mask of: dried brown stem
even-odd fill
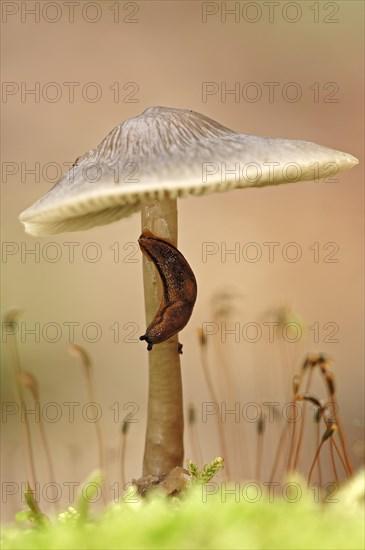
[[[129,429],[130,423],[126,421],[123,421],[121,430],[120,431],[120,443],[119,447],[120,451],[119,453],[120,457],[120,466],[121,484],[123,490],[126,482],[125,467],[125,460],[126,450],[127,436]]]
[[[305,416],[306,406],[307,408],[306,402],[304,402],[302,412],[302,418],[299,432],[298,441],[295,453],[294,461],[293,466],[293,470],[296,470],[298,465],[300,452],[303,439],[305,424]],[[307,380],[306,388],[305,389],[305,393],[308,393],[309,391],[312,378],[312,374],[313,370],[314,369],[310,368]]]
[[[318,455],[317,465],[318,471],[318,477],[319,487],[322,488],[323,483],[322,476],[322,472],[320,460],[320,456]],[[316,436],[316,448],[318,448],[320,444],[320,424],[318,421],[317,425]]]
[[[196,417],[194,404],[190,403],[189,405],[188,414],[189,420],[188,424],[189,428],[189,437],[192,453],[196,463],[201,466],[203,465],[203,461],[201,449],[197,433],[196,426]]]
[[[287,437],[289,425],[286,423],[283,428],[281,433],[276,451],[273,465],[269,481],[270,485],[272,483],[278,467],[280,458],[282,456],[282,452],[284,445],[286,437]]]
[[[263,448],[264,426],[264,418],[262,414],[258,422],[257,429],[257,433],[256,456],[256,473],[255,475],[256,481],[260,482],[261,480],[262,465],[263,455]]]
[[[315,456],[310,469],[308,477],[307,484],[309,486],[311,479],[314,467],[318,458],[323,445],[324,444],[324,440],[322,440],[319,445],[315,454]]]
[[[331,462],[335,478],[336,483],[339,483],[339,479],[336,467],[335,459],[334,454],[334,442],[331,437],[330,444],[330,452]]]
[[[329,399],[332,406],[332,414],[335,422],[336,422],[338,434],[343,451],[346,464],[346,470],[349,476],[353,476],[353,468],[348,453],[346,440],[343,427],[337,411],[338,411],[338,404],[335,395],[335,385],[334,376],[329,367],[332,361],[332,359],[322,354],[319,359],[319,364],[323,382],[324,382]]]
[[[202,339],[200,348],[201,350],[201,361],[204,375],[212,402],[218,405],[218,400],[210,374],[208,363],[207,354],[207,342],[203,343],[203,339]],[[225,437],[224,430],[221,422],[218,415],[216,415],[217,428],[221,451],[220,455],[224,458],[226,474],[229,480],[231,477],[231,473],[226,442]]]
[[[43,420],[42,414],[40,414],[38,424],[42,443],[45,454],[51,483],[56,484],[56,479],[54,467],[51,453],[44,425]],[[36,406],[40,404],[40,398],[37,379],[36,380],[35,376],[28,372],[22,372],[18,374],[19,383],[27,387],[30,391]],[[59,509],[58,501],[54,502],[56,509]]]
[[[338,429],[338,434],[343,452],[346,465],[346,469],[350,477],[353,475],[353,468],[348,452],[347,448],[347,444],[344,432],[343,426],[338,414],[338,405],[337,401],[334,396],[329,390],[328,386],[326,384],[331,405],[332,405],[332,411],[333,417],[337,425]]]
[[[92,403],[96,403],[96,398],[94,386],[95,385],[94,380],[92,364],[89,355],[83,347],[77,344],[70,344],[70,353],[79,359],[83,366],[83,372],[85,380],[88,399]],[[102,486],[102,494],[104,503],[106,503],[106,467],[105,450],[101,426],[99,421],[93,422],[97,439],[99,459],[99,468],[103,476]]]
[[[24,397],[22,384],[20,383],[19,376],[22,372],[18,352],[16,336],[16,330],[10,336],[8,347],[10,361],[9,361],[13,369],[18,400],[21,411],[24,411],[24,426],[25,436],[23,440],[24,445],[28,459],[33,486],[35,486],[37,481],[36,471],[32,445],[30,424],[27,416]],[[15,328],[20,311],[16,309],[9,310],[5,317],[5,323]]]

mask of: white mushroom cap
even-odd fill
[[[266,186],[325,177],[335,170],[339,172],[349,169],[357,164],[358,160],[349,154],[308,142],[246,135],[226,128],[208,117],[189,110],[158,107],[150,107],[139,116],[127,120],[114,128],[98,146],[77,159],[74,165],[49,192],[21,214],[19,218],[28,233],[35,235],[46,235],[70,231],[82,230],[112,222],[139,210],[141,197],[163,197],[167,194],[172,198],[216,192],[236,188]]]

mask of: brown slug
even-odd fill
[[[177,248],[168,241],[157,237],[149,231],[143,231],[138,241],[143,254],[154,263],[162,282],[162,299],[157,313],[140,340],[145,340],[148,344],[147,349],[151,350],[154,344],[161,343],[177,333],[185,327],[191,316],[197,295],[197,284],[194,274],[187,261]],[[178,350],[181,354],[181,344]]]

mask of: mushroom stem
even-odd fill
[[[148,412],[143,468],[143,476],[154,475],[159,476],[170,471],[175,467],[183,465],[183,429],[184,425],[183,414],[182,382],[181,378],[180,359],[178,348],[178,334],[163,342],[155,345],[152,350],[148,352],[149,366]],[[148,230],[158,237],[170,240],[177,247],[177,201],[166,196],[161,199],[142,199],[141,203],[142,223],[142,231]],[[161,286],[157,272],[152,262],[143,256],[143,272],[146,322],[148,327],[161,303]]]

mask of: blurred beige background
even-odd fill
[[[120,423],[127,413],[136,410],[127,445],[126,474],[128,480],[141,474],[146,407],[147,361],[145,345],[136,341],[144,329],[141,257],[136,245],[141,228],[138,216],[83,233],[71,233],[37,240],[26,235],[17,219],[19,213],[47,191],[75,157],[96,146],[115,125],[153,105],[194,109],[233,129],[252,134],[308,140],[351,153],[360,159],[360,166],[337,177],[338,182],[308,182],[258,190],[244,190],[179,201],[179,247],[194,268],[200,291],[191,321],[180,337],[185,347],[182,362],[185,402],[197,406],[197,430],[204,462],[220,454],[213,416],[203,423],[202,404],[210,399],[202,373],[196,329],[204,323],[216,322],[213,311],[221,306],[216,293],[233,293],[234,308],[226,328],[239,323],[240,337],[220,344],[222,324],[211,338],[210,364],[221,398],[228,408],[264,401],[286,402],[283,387],[308,351],[325,351],[333,357],[341,413],[354,465],[359,467],[363,459],[364,350],[363,319],[363,2],[281,2],[275,8],[264,2],[226,2],[226,7],[240,6],[235,15],[224,14],[224,3],[191,1],[78,2],[73,12],[60,0],[44,10],[43,1],[34,16],[26,12],[35,2],[2,2],[2,36],[2,312],[14,306],[24,309],[17,339],[21,366],[38,378],[42,403],[46,405],[45,424],[64,505],[68,500],[64,483],[84,480],[97,465],[97,450],[93,424],[81,414],[87,399],[80,364],[68,354],[70,325],[74,326],[74,340],[86,347],[94,362],[97,395],[108,454],[108,484],[115,483],[119,470],[117,459]],[[238,478],[252,478],[256,444],[254,423],[227,417],[226,431],[232,452],[233,474]],[[27,471],[22,451],[20,418],[16,414],[3,417],[2,476],[4,482],[21,483]],[[272,311],[283,305],[291,307],[310,326],[297,344],[269,342],[266,321],[272,319]],[[3,346],[2,401],[14,404],[16,396],[7,346]],[[49,480],[36,425],[32,424],[38,477],[43,484]],[[268,478],[278,429],[270,425],[264,456],[262,480]],[[12,496],[5,494],[4,517],[8,518],[21,507],[19,490]],[[261,323],[262,335],[255,344],[245,331],[246,323]],[[313,456],[314,435],[307,440],[305,472]],[[235,391],[227,394],[224,369],[229,369]],[[252,242],[263,254],[257,262],[247,261],[255,252],[246,245]],[[214,243],[217,254],[203,258],[204,243]],[[274,261],[270,263],[267,242],[276,242]],[[68,402],[75,402],[75,422],[70,421]],[[241,254],[238,259],[223,252],[237,246]],[[194,456],[188,431],[185,454]],[[39,342],[28,331],[39,323]],[[313,391],[325,398],[324,387],[316,383]],[[301,255],[297,262],[289,261],[297,249]],[[240,96],[224,94],[235,86]],[[204,97],[207,84],[215,93]],[[73,263],[68,255],[72,246],[75,254]],[[38,255],[24,254],[34,248]],[[49,419],[60,413],[59,422]]]

